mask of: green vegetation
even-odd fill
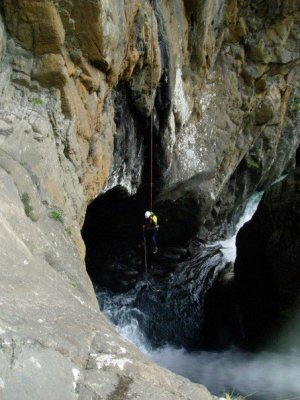
[[[254,170],[258,170],[260,166],[258,162],[256,161],[248,154],[249,155],[246,155],[245,159],[247,167],[248,168]]]
[[[65,230],[70,237],[72,233],[71,227],[66,227]]]
[[[230,392],[232,393],[225,393],[223,397],[226,399],[224,400],[245,400],[248,396],[244,397],[239,395],[234,394],[234,392]],[[250,396],[252,395],[248,395]]]
[[[49,216],[49,217],[55,220],[56,221],[63,222],[63,214],[62,210],[57,209],[50,211]]]
[[[21,200],[23,204],[25,213],[27,217],[28,217],[33,221],[35,220],[33,212],[33,208],[30,203],[30,197],[28,193],[26,192],[24,192],[21,197]]]
[[[43,104],[43,100],[40,98],[32,98],[31,101],[32,104],[38,106],[38,105],[42,105]]]

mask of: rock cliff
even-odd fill
[[[292,0],[270,2],[234,0],[195,1],[89,0],[3,0],[0,5],[0,111],[1,247],[0,394],[6,400],[24,398],[105,399],[146,398],[174,399],[213,398],[205,390],[154,366],[134,349],[115,335],[111,326],[99,312],[95,296],[83,264],[85,249],[80,233],[88,204],[102,193],[121,185],[130,196],[147,184],[149,166],[150,114],[153,118],[155,154],[154,165],[156,204],[174,228],[173,237],[175,241],[181,238],[183,228],[173,221],[193,220],[185,238],[199,233],[203,237],[224,223],[253,190],[266,187],[289,167],[300,140],[294,121],[299,109],[299,6]]]

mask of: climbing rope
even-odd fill
[[[144,231],[144,253],[145,261],[144,259],[145,265],[145,274],[147,280],[148,278],[148,270],[147,255],[147,244],[146,235]]]
[[[150,117],[150,210],[152,213],[153,201],[153,115],[154,103],[151,108]],[[152,100],[153,78],[153,62],[154,58],[153,54],[154,50],[153,41],[153,33],[154,19],[153,0],[150,0],[151,12],[151,33],[150,44],[151,48],[150,59],[150,95]],[[145,271],[146,281],[148,278],[148,263],[147,244],[147,240],[146,233],[144,230],[144,255]],[[150,267],[151,268],[151,263]]]
[[[153,201],[153,116],[154,104],[153,104],[151,109],[150,118],[150,211],[152,211]],[[150,94],[152,97],[153,81],[153,63],[154,59],[153,54],[154,49],[153,42],[153,35],[154,17],[153,0],[150,0],[152,10],[151,19],[151,55],[150,60],[151,64],[150,75]]]

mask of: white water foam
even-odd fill
[[[243,225],[251,219],[257,209],[258,206],[264,192],[257,192],[251,196],[246,205],[245,210],[243,214],[238,222],[236,226],[234,235],[226,240],[220,241],[218,243],[221,247],[221,251],[228,262],[234,262],[236,258],[236,245],[235,245],[237,233],[241,229]]]
[[[282,393],[292,393],[300,396],[300,355],[290,355],[278,354],[267,352],[262,352],[258,354],[244,353],[237,350],[231,350],[220,352],[187,352],[183,349],[176,349],[168,346],[149,353],[149,356],[160,365],[176,373],[184,376],[188,378],[192,381],[204,384],[211,391],[220,395],[231,391],[234,387],[234,392],[245,396],[256,393],[256,398],[265,398],[268,394],[268,398],[277,399],[276,394],[278,394],[278,399],[283,399]]]
[[[150,347],[147,342],[147,340],[145,336],[141,331],[139,326],[139,322],[134,318],[132,318],[130,322],[130,323],[125,324],[116,326],[116,330],[121,336],[129,341],[139,348],[144,354],[149,354],[150,356]]]

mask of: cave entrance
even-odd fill
[[[88,207],[84,224],[82,230],[82,236],[86,246],[86,263],[87,271],[96,287],[105,287],[117,292],[127,291],[132,287],[140,280],[144,273],[144,256],[142,228],[146,204],[144,196],[138,194],[134,196],[129,196],[126,190],[119,185],[94,200]]]

